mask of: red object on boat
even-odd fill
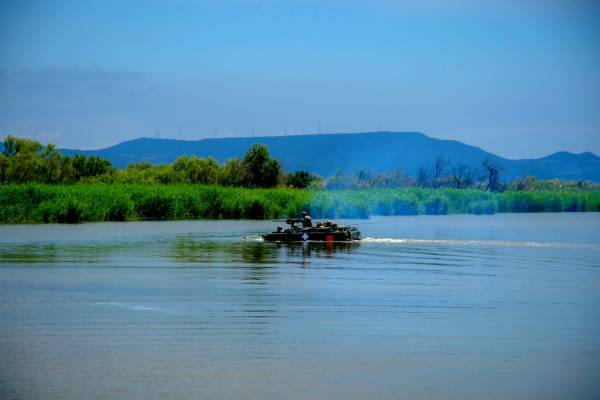
[[[326,235],[326,241],[329,242],[333,242],[334,240],[334,236],[330,234]]]

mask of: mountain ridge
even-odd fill
[[[477,168],[485,158],[494,158],[503,168],[503,177],[507,179],[530,175],[543,179],[559,179],[600,181],[600,157],[590,152],[574,153],[559,151],[544,157],[533,159],[508,159],[456,140],[434,138],[419,132],[377,132],[312,134],[303,135],[212,138],[192,140],[141,138],[129,140],[102,149],[94,150],[60,149],[65,154],[72,155],[76,154],[97,155],[110,160],[115,166],[124,167],[131,162],[171,163],[180,155],[205,157],[210,156],[221,162],[231,158],[241,158],[254,143],[266,144],[274,158],[280,160],[287,171],[303,169],[327,177],[337,172],[352,173],[364,168],[376,173],[400,168],[413,177],[420,165],[430,169],[438,156],[444,155],[454,163],[461,163]]]

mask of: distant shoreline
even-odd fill
[[[363,218],[378,215],[426,215],[515,213],[534,212],[600,212],[600,190],[578,191],[564,191],[560,190],[491,192],[472,189],[420,189],[416,188],[356,190],[306,190],[287,188],[259,189],[238,188],[209,185],[78,184],[73,185],[25,184],[0,185],[0,224],[101,222],[108,221],[222,219],[274,219],[295,216],[307,209],[315,219]]]

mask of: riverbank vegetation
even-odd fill
[[[48,223],[52,222],[65,223],[138,220],[195,219],[254,219],[277,218],[296,215],[302,210],[309,208],[311,193],[303,190],[282,188],[268,189],[229,188],[213,185],[154,185],[96,184],[58,185],[38,184],[0,185],[0,223]]]
[[[314,218],[367,218],[373,215],[434,215],[459,213],[488,214],[499,212],[551,212],[574,211],[600,211],[600,191],[559,192],[555,191],[537,192],[489,192],[478,190],[452,189],[418,189],[334,190],[304,190],[289,188],[255,189],[243,188],[231,188],[213,185],[149,185],[105,184],[52,185],[46,184],[13,184],[0,186],[0,223],[63,223],[142,220],[191,219],[273,219],[297,216],[302,210],[309,210]]]
[[[285,172],[278,161],[271,158],[267,148],[261,145],[254,145],[242,160],[232,159],[221,165],[213,159],[182,156],[170,165],[134,163],[123,169],[113,168],[107,160],[94,156],[63,156],[52,145],[44,146],[34,141],[10,136],[4,141],[0,161],[0,223],[65,223],[109,221],[184,219],[259,219],[292,217],[304,210],[309,210],[315,218],[366,218],[372,215],[404,215],[470,213],[475,214],[492,214],[498,212],[529,212],[600,211],[600,185],[590,182],[540,181],[530,176],[504,183],[500,178],[501,166],[492,160],[485,160],[479,173],[466,166],[455,166],[441,156],[431,169],[421,168],[414,179],[399,171],[376,174],[363,170],[351,175],[338,174],[325,180],[305,171]]]
[[[221,165],[212,158],[200,158],[193,156],[182,156],[170,164],[152,164],[148,162],[131,163],[124,169],[113,168],[109,161],[96,156],[76,155],[72,157],[62,155],[52,144],[45,146],[35,141],[24,138],[16,138],[10,135],[4,141],[0,155],[0,184],[24,183],[71,184],[79,183],[130,184],[191,184],[218,185],[230,187],[261,188],[270,188],[278,186],[289,186],[299,188],[306,187],[317,178],[305,171],[287,173],[283,170],[279,161],[272,159],[266,146],[257,144],[250,148],[242,159],[231,159]]]

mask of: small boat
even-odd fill
[[[329,221],[319,222],[315,225],[310,227],[302,227],[302,219],[290,218],[285,221],[289,226],[288,228],[278,227],[276,231],[262,235],[262,237],[265,241],[278,242],[298,242],[307,241],[330,242],[345,242],[361,240],[361,234],[357,227],[351,226],[341,226]]]

